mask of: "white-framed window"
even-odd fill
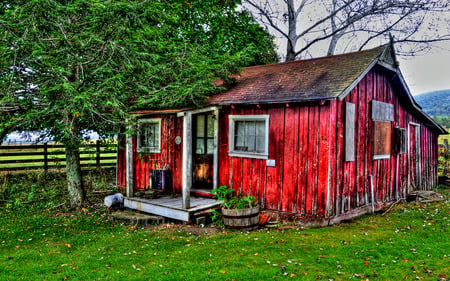
[[[268,158],[269,144],[269,115],[229,115],[229,156],[241,157],[267,159]]]
[[[137,152],[156,153],[161,153],[161,118],[152,118],[150,119],[139,119],[138,122],[137,147]]]

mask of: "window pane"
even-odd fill
[[[214,124],[213,115],[208,115],[207,118],[207,136],[210,137],[214,137]]]
[[[235,124],[235,134],[238,136],[245,136],[245,121],[237,121]]]
[[[253,152],[255,152],[255,138],[256,137],[248,135],[250,136],[246,136],[246,142],[247,150]]]
[[[205,116],[203,115],[198,115],[197,118],[197,137],[204,137],[205,125]]]
[[[247,149],[245,145],[245,137],[243,136],[236,136],[235,139],[235,150],[240,151],[246,151]]]
[[[255,134],[255,123],[257,122],[253,121],[249,121],[251,122],[246,122],[246,135],[249,136],[254,136]]]
[[[146,147],[147,145],[147,134],[145,132],[144,128],[141,128],[140,139],[140,146],[142,147]]]
[[[256,145],[255,152],[262,153],[266,152],[265,151],[265,137],[263,136],[261,137],[256,137]]]
[[[207,142],[207,154],[213,154],[214,152],[214,139],[208,139]]]
[[[156,148],[159,147],[160,139],[160,131],[158,127],[158,123],[153,123],[153,136],[154,134],[153,140],[152,147]]]
[[[255,125],[256,125],[256,136],[260,137],[264,137],[265,135],[265,122],[263,121],[257,121]]]
[[[204,143],[204,139],[202,138],[197,138],[196,145],[196,149],[195,153],[198,154],[204,154],[205,150]]]

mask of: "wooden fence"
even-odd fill
[[[450,146],[447,139],[444,139],[444,143],[443,144],[439,144],[438,153],[438,174],[439,176],[450,177]]]
[[[12,171],[32,169],[43,169],[46,171],[50,169],[61,169],[65,168],[65,150],[63,145],[47,143],[42,144],[26,145],[6,145],[0,146],[0,171]],[[117,143],[97,141],[94,143],[87,143],[80,148],[80,162],[82,168],[110,168],[116,166],[117,152]]]

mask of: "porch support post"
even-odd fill
[[[128,134],[126,136],[126,156],[125,154],[126,160],[126,196],[128,197],[132,197],[133,195],[133,179],[134,181],[133,172],[133,163],[134,165],[133,156],[133,146],[132,135]],[[128,131],[132,130],[131,129],[131,125],[128,125]]]
[[[218,174],[219,168],[218,170],[219,161],[218,157],[219,153],[219,109],[215,109],[213,112],[215,117],[214,122],[214,141],[213,170],[213,187],[214,189],[218,188]]]
[[[183,124],[183,159],[182,172],[183,176],[182,185],[182,208],[186,209],[190,209],[190,191],[192,183],[192,113],[188,111],[184,113]]]

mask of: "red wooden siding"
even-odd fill
[[[334,100],[319,102],[265,105],[246,105],[221,108],[219,115],[219,161],[218,174],[219,185],[226,185],[247,194],[253,194],[262,204],[264,208],[296,214],[308,218],[328,218],[347,213],[360,207],[370,206],[373,199],[377,205],[407,196],[409,185],[417,176],[421,189],[429,189],[437,184],[437,134],[424,125],[421,121],[399,97],[389,78],[375,68],[368,73],[350,92],[342,101]],[[134,152],[134,180],[135,190],[143,190],[148,187],[150,170],[157,163],[169,164],[173,174],[173,184],[175,192],[181,193],[182,179],[182,144],[175,145],[175,136],[182,136],[182,117],[168,114],[153,116],[162,118],[161,153],[145,155]],[[266,114],[270,115],[269,146],[269,159],[275,160],[275,167],[268,167],[265,159],[230,157],[228,153],[229,114],[238,115],[257,115]],[[371,100],[375,100],[394,105],[394,121],[391,126],[406,129],[409,139],[407,152],[413,151],[415,140],[412,136],[417,132],[420,137],[417,159],[409,153],[397,155],[393,154],[387,159],[373,160],[373,123],[371,119]],[[354,161],[344,161],[345,109],[345,102],[350,102],[356,105],[355,120]],[[119,149],[118,185],[125,186],[125,154],[123,149]],[[370,174],[373,176],[374,198],[371,198]]]
[[[170,114],[166,115],[153,115],[144,118],[161,118],[161,153],[136,153],[136,138],[133,138],[133,163],[134,174],[133,172],[134,188],[134,192],[148,190],[150,183],[150,176],[151,170],[165,165],[169,165],[172,175],[172,185],[175,192],[181,193],[182,179],[182,143],[178,145],[175,142],[175,136],[182,136],[182,118],[177,118],[176,115]],[[126,182],[126,175],[125,168],[126,164],[125,151],[125,139],[121,138],[118,155],[119,159],[117,178],[119,187],[125,188]]]
[[[256,195],[265,208],[303,215],[307,217],[330,217],[346,213],[356,208],[371,205],[371,200],[369,175],[373,176],[376,204],[394,201],[398,197],[405,197],[408,191],[408,177],[414,175],[408,162],[408,154],[392,155],[387,159],[373,160],[372,151],[373,123],[370,116],[371,110],[370,101],[374,100],[394,104],[394,121],[391,126],[408,129],[410,123],[419,124],[420,136],[420,150],[421,188],[428,189],[437,184],[436,160],[436,134],[420,122],[400,100],[388,78],[376,70],[371,70],[360,82],[342,101],[328,101],[324,103],[307,103],[272,106],[248,106],[241,108],[226,108],[221,111],[220,125],[219,184],[231,186],[237,190]],[[276,167],[266,167],[266,160],[234,157],[228,157],[228,114],[270,114],[269,159],[275,159]],[[355,137],[355,161],[344,162],[344,136],[345,102],[350,102],[356,104]]]

